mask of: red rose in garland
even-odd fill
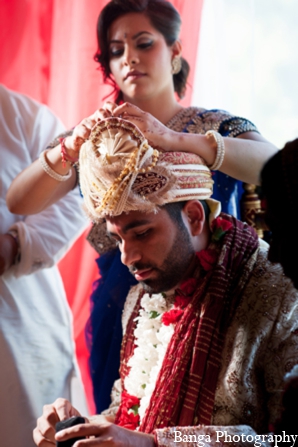
[[[233,224],[220,216],[218,217],[212,221],[211,225],[212,237],[212,241],[219,241],[224,235],[224,234],[232,228]]]
[[[218,257],[218,254],[216,250],[212,249],[206,249],[196,253],[197,256],[201,264],[202,268],[206,271],[208,271],[212,269],[216,262]]]
[[[121,413],[121,415],[117,424],[118,425],[131,430],[136,430],[137,426],[138,427],[140,419],[140,416],[137,414],[136,416],[132,411],[128,411],[125,409],[123,409]]]
[[[173,323],[174,324],[180,319],[183,313],[183,310],[176,308],[164,313],[162,317],[162,323],[166,326],[168,326]]]
[[[138,413],[139,403],[140,405],[140,399],[136,397],[131,395],[123,390],[121,400],[121,414],[119,420],[116,424],[131,430],[135,430],[138,426],[140,421],[140,417]]]

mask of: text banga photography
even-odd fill
[[[190,434],[188,435],[182,434],[182,432],[178,430],[174,430],[175,436],[174,442],[178,444],[181,442],[186,443],[195,443],[199,447],[206,447],[210,445],[214,445],[214,441],[222,445],[226,443],[234,443],[245,442],[249,443],[255,447],[261,447],[265,445],[265,443],[270,443],[274,447],[279,447],[279,444],[284,442],[291,443],[288,447],[295,447],[298,435],[287,435],[284,430],[281,435],[276,435],[271,433],[267,434],[254,434],[256,435],[242,433],[230,435],[227,431],[216,431],[216,438],[212,437],[213,438],[211,441],[211,436],[207,434],[200,435]]]

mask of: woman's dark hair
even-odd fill
[[[178,12],[171,3],[165,0],[111,0],[103,9],[99,16],[97,24],[97,29],[98,49],[94,58],[100,65],[103,73],[104,81],[108,81],[113,85],[117,103],[122,102],[122,94],[114,80],[111,76],[109,65],[110,54],[109,56],[108,31],[112,23],[118,18],[129,13],[142,13],[146,15],[155,29],[163,35],[168,46],[172,46],[179,37],[181,23],[181,19]],[[189,69],[189,63],[182,57],[182,67],[179,73],[173,75],[174,89],[180,99],[184,96]]]

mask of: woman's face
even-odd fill
[[[160,96],[164,91],[173,96],[174,93],[171,63],[173,56],[173,47],[168,46],[162,34],[157,31],[152,25],[149,19],[143,13],[130,13],[116,19],[109,28],[109,44],[110,70],[116,82],[123,94],[124,100],[132,103]]]

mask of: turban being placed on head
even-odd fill
[[[116,216],[126,212],[135,211],[152,212],[157,211],[158,207],[167,203],[194,199],[207,200],[211,211],[216,210],[217,215],[220,210],[217,202],[210,199],[213,189],[213,182],[211,173],[205,162],[197,155],[184,152],[164,152],[153,149],[139,129],[132,123],[121,118],[112,117],[101,121],[93,127],[89,138],[82,146],[80,152],[80,183],[87,212],[93,222],[97,222],[106,216]]]

